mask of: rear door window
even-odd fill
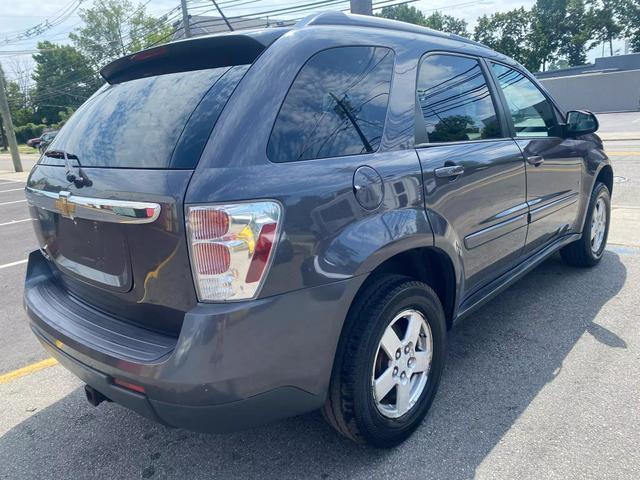
[[[371,153],[377,150],[381,141],[386,115],[394,63],[394,53],[390,48],[357,46],[332,48],[318,53],[309,59],[297,76],[286,97],[275,122],[268,145],[268,158],[274,162],[286,162]]]
[[[431,142],[450,142],[500,138],[502,134],[494,103],[478,59],[461,56],[441,54],[432,54],[425,57],[420,65],[417,88],[417,100],[423,116],[425,135],[419,135]]]
[[[84,104],[69,120],[50,145],[49,150],[63,151],[76,157],[83,167],[148,168],[194,168],[211,130],[231,94],[249,66],[236,66],[159,75],[105,86]],[[188,159],[182,158],[172,166],[172,156],[182,135],[189,137],[192,152]],[[206,118],[207,126],[197,119],[190,120],[191,116],[201,103],[207,105],[206,112],[196,112],[199,117]],[[43,157],[42,163],[59,164],[59,159]],[[193,144],[199,148],[198,152],[193,151]],[[193,131],[185,131],[185,126],[189,127]]]

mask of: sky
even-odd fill
[[[10,78],[15,76],[15,71],[21,69],[20,65],[30,61],[30,51],[34,50],[38,41],[46,40],[63,43],[68,42],[68,33],[82,24],[74,5],[81,3],[80,9],[90,7],[94,0],[0,0],[0,60],[7,74]],[[489,14],[499,11],[505,11],[523,6],[530,9],[535,0],[420,0],[412,4],[427,14],[437,10],[466,20],[472,29],[477,18],[483,14]],[[219,4],[227,16],[241,15],[307,3],[315,0],[220,0]],[[149,13],[158,16],[179,5],[179,0],[141,0]],[[210,0],[188,0],[188,6],[190,14],[216,15]],[[47,21],[51,26],[25,39],[17,37],[33,27],[45,25]],[[590,61],[601,54],[601,50],[597,48],[588,54]],[[322,12],[327,7],[316,10]],[[344,6],[349,3],[345,1]]]

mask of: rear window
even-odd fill
[[[379,47],[339,47],[320,52],[309,59],[296,78],[287,95],[275,122],[268,146],[268,158],[274,162],[286,162],[369,153],[377,150],[381,140],[385,121],[395,55],[391,49]]]
[[[249,67],[248,65],[166,74],[106,86],[81,106],[60,131],[48,149],[64,151],[77,157],[83,167],[144,168],[194,168],[215,123],[233,90]],[[59,159],[43,157],[42,163],[61,164]]]

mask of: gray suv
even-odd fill
[[[41,248],[30,255],[23,299],[34,333],[51,355],[85,382],[89,402],[113,401],[167,425],[209,432],[223,432],[319,409],[339,432],[356,441],[385,448],[400,443],[420,425],[436,394],[446,355],[446,335],[451,326],[558,250],[570,266],[591,267],[601,260],[607,239],[613,172],[598,135],[596,117],[587,111],[563,112],[522,65],[477,43],[456,36],[382,19],[331,13],[310,17],[291,28],[275,28],[190,39],[157,47],[116,60],[101,71],[107,83],[70,118],[30,174],[26,192]]]

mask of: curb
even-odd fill
[[[610,136],[606,136],[601,134],[599,135],[602,141],[636,141],[640,140],[640,133],[635,133],[635,132],[627,135],[623,134],[617,134]]]

